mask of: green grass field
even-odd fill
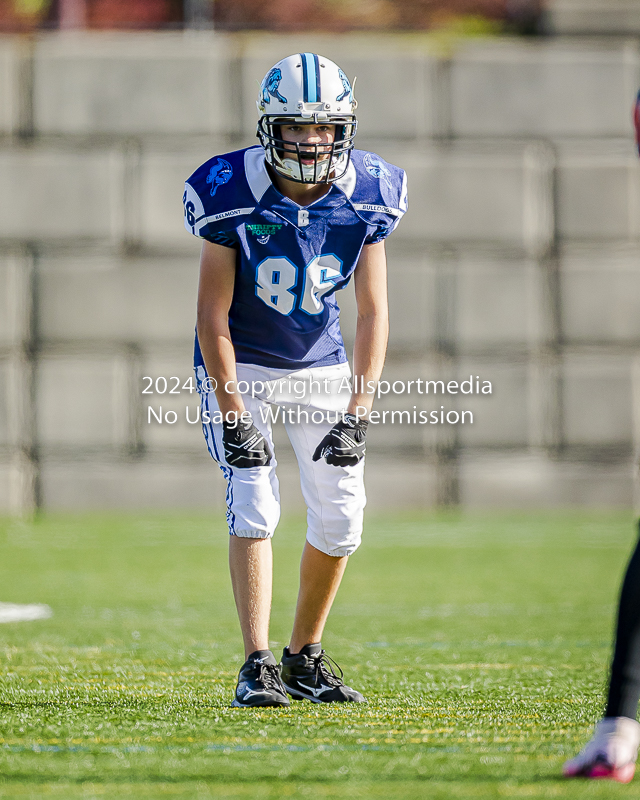
[[[323,643],[345,670],[348,681],[369,697],[364,707],[321,707],[304,701],[287,709],[255,711],[229,708],[242,654],[227,570],[227,542],[222,520],[176,516],[47,516],[32,523],[0,521],[0,602],[49,603],[55,615],[48,620],[0,625],[0,797],[5,798],[435,798],[640,798],[640,778],[627,787],[607,782],[568,782],[559,778],[562,762],[582,745],[601,710],[617,590],[636,532],[629,512],[582,514],[444,515],[368,516],[365,543],[351,561]],[[302,519],[285,519],[274,542],[276,570],[271,645],[276,654],[287,641],[297,589],[297,564],[305,533]]]

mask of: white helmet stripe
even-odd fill
[[[319,58],[316,54],[308,53],[301,53],[303,73],[303,102],[321,102]]]

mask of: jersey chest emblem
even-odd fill
[[[206,183],[211,185],[210,195],[214,196],[219,187],[229,182],[233,175],[233,170],[229,162],[222,158],[218,158],[212,167],[206,179]]]
[[[249,233],[256,237],[257,242],[264,245],[269,241],[270,237],[278,232],[283,226],[282,224],[247,224],[246,228]]]
[[[310,223],[309,211],[306,209],[299,209],[298,212],[298,227],[304,227],[309,225]]]

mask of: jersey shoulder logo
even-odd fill
[[[390,183],[391,174],[390,171],[380,158],[370,153],[366,153],[363,160],[364,166],[368,173],[377,179],[382,179]]]
[[[343,92],[335,98],[337,102],[341,101],[347,97],[351,103],[353,101],[352,94],[352,89],[348,79],[345,73],[339,68],[338,70],[340,79],[341,79],[343,86]]]
[[[206,183],[211,185],[210,195],[214,196],[219,187],[229,182],[233,175],[233,170],[229,162],[222,158],[218,158],[212,167],[206,179]]]
[[[273,97],[285,105],[287,103],[287,99],[279,93],[279,85],[282,79],[282,71],[278,68],[274,68],[269,71],[264,80],[262,86],[262,100],[264,104],[270,104],[270,98]]]

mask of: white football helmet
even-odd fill
[[[357,126],[355,114],[357,103],[347,76],[334,62],[317,54],[303,53],[289,56],[275,64],[262,81],[257,106],[262,115],[258,121],[257,135],[265,150],[267,162],[286,179],[302,183],[330,183],[342,177],[347,169]],[[287,142],[282,138],[280,126],[284,124],[309,125],[329,124],[337,126],[333,144],[311,144]]]

